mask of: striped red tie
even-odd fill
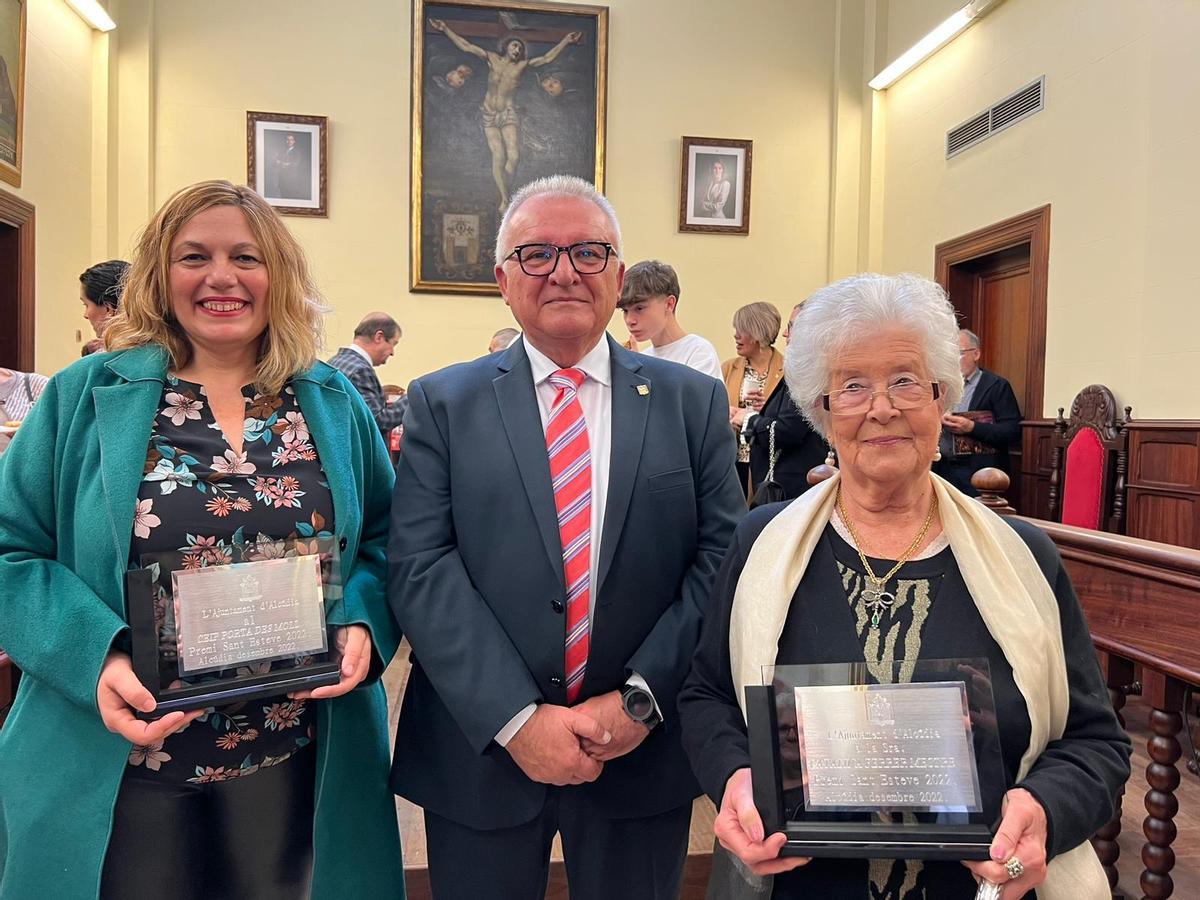
[[[589,647],[591,520],[591,461],[587,427],[576,393],[586,377],[583,371],[573,368],[557,370],[548,381],[558,390],[546,426],[546,439],[562,549],[565,580],[567,588],[565,658],[567,700],[570,704],[577,699],[583,681]]]

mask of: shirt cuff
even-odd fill
[[[654,709],[660,720],[663,718],[661,710],[647,681],[641,675],[636,672],[632,672],[626,681],[627,685],[639,688],[643,690],[650,696]]]
[[[494,738],[495,742],[502,747],[506,747],[509,742],[532,716],[536,709],[536,703],[530,703],[514,716]]]
[[[741,433],[744,435],[748,433],[750,428],[751,423],[753,420],[759,413],[755,412],[748,412],[743,421],[741,428]]]

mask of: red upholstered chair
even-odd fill
[[[1118,533],[1123,533],[1127,435],[1126,427],[1131,418],[1131,407],[1125,407],[1123,420],[1116,419],[1116,402],[1110,390],[1102,385],[1088,385],[1073,399],[1069,418],[1063,419],[1063,408],[1059,408],[1051,441],[1052,467],[1049,496],[1050,517],[1069,525]]]

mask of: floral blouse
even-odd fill
[[[332,537],[333,498],[292,388],[288,385],[279,396],[262,396],[250,385],[242,388],[246,405],[243,451],[235,454],[215,420],[203,386],[169,376],[154,422],[134,519],[130,564],[138,568],[141,554],[181,551],[184,568],[231,559],[231,546],[245,540]],[[129,756],[128,774],[176,782],[204,783],[245,776],[282,762],[315,739],[315,717],[310,703],[280,696],[211,708],[180,731],[148,747],[135,746]],[[165,614],[165,595],[159,598],[156,616],[160,621]]]

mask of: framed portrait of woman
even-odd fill
[[[749,234],[752,155],[752,141],[683,136],[682,151],[679,226],[679,232]]]

